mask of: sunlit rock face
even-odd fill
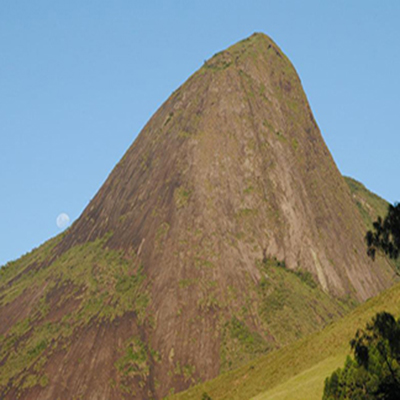
[[[15,335],[21,353],[12,356],[8,347],[3,350],[0,368],[9,370],[0,383],[1,398],[45,399],[82,397],[86,399],[161,398],[172,391],[179,391],[307,334],[345,313],[355,302],[365,300],[389,285],[393,273],[383,260],[374,265],[366,258],[363,238],[366,228],[352,197],[321,136],[295,70],[287,58],[272,40],[263,34],[255,34],[213,57],[170,96],[150,120],[78,220],[64,234],[8,268],[1,278],[0,311],[5,344],[18,324],[22,324]],[[33,330],[23,327],[28,318]],[[25,360],[26,369],[18,367]]]

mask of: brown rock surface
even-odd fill
[[[317,328],[346,311],[340,299],[363,301],[391,284],[392,272],[387,263],[374,264],[367,258],[363,240],[365,225],[352,199],[349,189],[337,168],[321,136],[294,68],[274,42],[263,34],[255,34],[213,57],[169,98],[153,116],[81,216],[40,262],[50,271],[77,247],[106,238],[102,248],[120,253],[127,264],[127,275],[135,276],[141,264],[145,278],[139,289],[149,294],[142,319],[138,308],[126,306],[119,316],[107,319],[92,316],[87,324],[77,324],[67,341],[59,340],[46,354],[40,370],[45,371],[49,381],[22,387],[27,370],[22,369],[2,388],[3,397],[12,399],[17,394],[26,399],[82,398],[86,399],[159,398],[174,388],[179,391],[198,381],[214,377],[221,371],[256,355],[255,342],[269,350]],[[282,318],[268,318],[268,292],[261,292],[269,275],[260,266],[261,260],[285,260],[284,274],[294,281],[299,276],[289,271],[308,271],[320,287],[303,289],[311,299],[305,303],[305,317],[293,325],[287,339],[279,337],[276,326]],[[53,309],[39,318],[32,312],[37,300],[33,289],[23,291],[12,301],[0,305],[0,321],[6,321],[5,337],[11,334],[12,325],[31,316],[32,326],[61,320],[83,305],[90,285],[76,282],[48,287],[43,283],[37,298],[45,297]],[[131,341],[133,370],[139,368],[140,374],[118,368],[122,345],[136,335],[141,342]],[[279,315],[289,315],[291,308],[280,301]],[[101,277],[105,270],[93,264],[92,277]],[[250,340],[242,342],[237,330],[248,333]],[[104,285],[105,300],[111,291],[112,282]],[[14,311],[27,302],[31,303],[24,313]],[[265,294],[266,311],[261,311],[260,298]],[[111,299],[107,304],[117,309],[121,303]],[[56,272],[51,272],[46,281],[55,282]],[[226,364],[226,351],[236,357]],[[0,297],[6,286],[0,280]],[[9,354],[4,357],[0,363],[7,365]],[[141,350],[140,343],[145,343],[146,351]],[[142,352],[148,359],[140,361]],[[33,337],[32,330],[24,334]]]

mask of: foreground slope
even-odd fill
[[[0,397],[9,399],[100,398],[159,398],[170,392],[182,390],[314,331],[346,313],[357,302],[365,300],[389,285],[393,276],[391,266],[383,261],[374,265],[365,255],[363,239],[365,228],[361,215],[321,136],[294,68],[274,42],[265,35],[256,34],[213,57],[169,98],[153,116],[78,220],[63,234],[0,271]]]

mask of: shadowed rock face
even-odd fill
[[[16,388],[11,379],[1,393],[9,398],[18,393],[24,398],[53,398],[76,395],[87,399],[116,398],[160,398],[172,389],[181,390],[198,381],[214,377],[222,370],[238,365],[263,351],[270,350],[313,330],[347,311],[340,299],[364,300],[388,286],[393,275],[385,261],[374,265],[366,258],[363,240],[365,226],[346,185],[324,143],[294,68],[274,42],[263,34],[255,34],[213,57],[169,98],[153,116],[81,216],[34,269],[49,272],[37,300],[46,295],[48,281],[62,311],[45,314],[38,319],[30,312],[33,323],[39,326],[47,321],[57,321],[88,306],[88,297],[102,294],[101,301],[119,314],[88,313],[84,323],[77,323],[63,345],[56,341],[40,368],[48,378],[47,384],[23,387],[23,379]],[[83,273],[97,282],[96,291],[84,280],[75,280],[63,285],[54,265],[65,265],[70,254],[92,242],[101,242],[102,250],[117,253],[127,277],[136,279],[132,286],[115,274],[105,280],[107,266],[98,266],[94,260]],[[12,319],[7,314],[34,298],[36,288],[22,292],[0,308],[4,321],[8,321],[7,336],[17,321],[23,321],[27,313]],[[138,307],[138,294],[127,303],[118,294],[118,284],[128,292],[146,293],[146,301]],[[297,310],[298,299],[289,298],[298,288],[303,309]],[[78,375],[75,367],[80,354],[84,366]],[[15,285],[1,282],[0,294]],[[31,264],[27,262],[17,270],[20,275]],[[77,345],[80,337],[87,345]],[[70,267],[80,263],[78,256]],[[285,261],[285,267],[273,259]],[[95,375],[101,369],[102,380]]]

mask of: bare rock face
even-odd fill
[[[356,302],[364,300],[390,285],[393,273],[384,259],[374,264],[367,258],[364,244],[365,224],[319,132],[297,74],[290,62],[273,41],[263,34],[255,34],[213,57],[169,98],[153,116],[81,216],[65,234],[46,247],[7,267],[0,277],[0,320],[4,319],[3,345],[13,337],[20,354],[30,354],[25,369],[13,365],[13,372],[0,382],[0,397],[36,399],[81,396],[86,399],[118,398],[160,398],[174,390],[178,391],[310,332],[341,315]],[[60,334],[49,334],[33,358],[31,346],[45,326],[54,323],[62,325]],[[8,349],[0,353],[0,368],[6,368],[14,359]],[[11,313],[27,301],[32,309],[14,318]],[[34,328],[15,333],[15,327],[28,319]],[[52,302],[53,308],[43,311],[40,305]],[[30,288],[24,286],[28,275],[34,283]]]

